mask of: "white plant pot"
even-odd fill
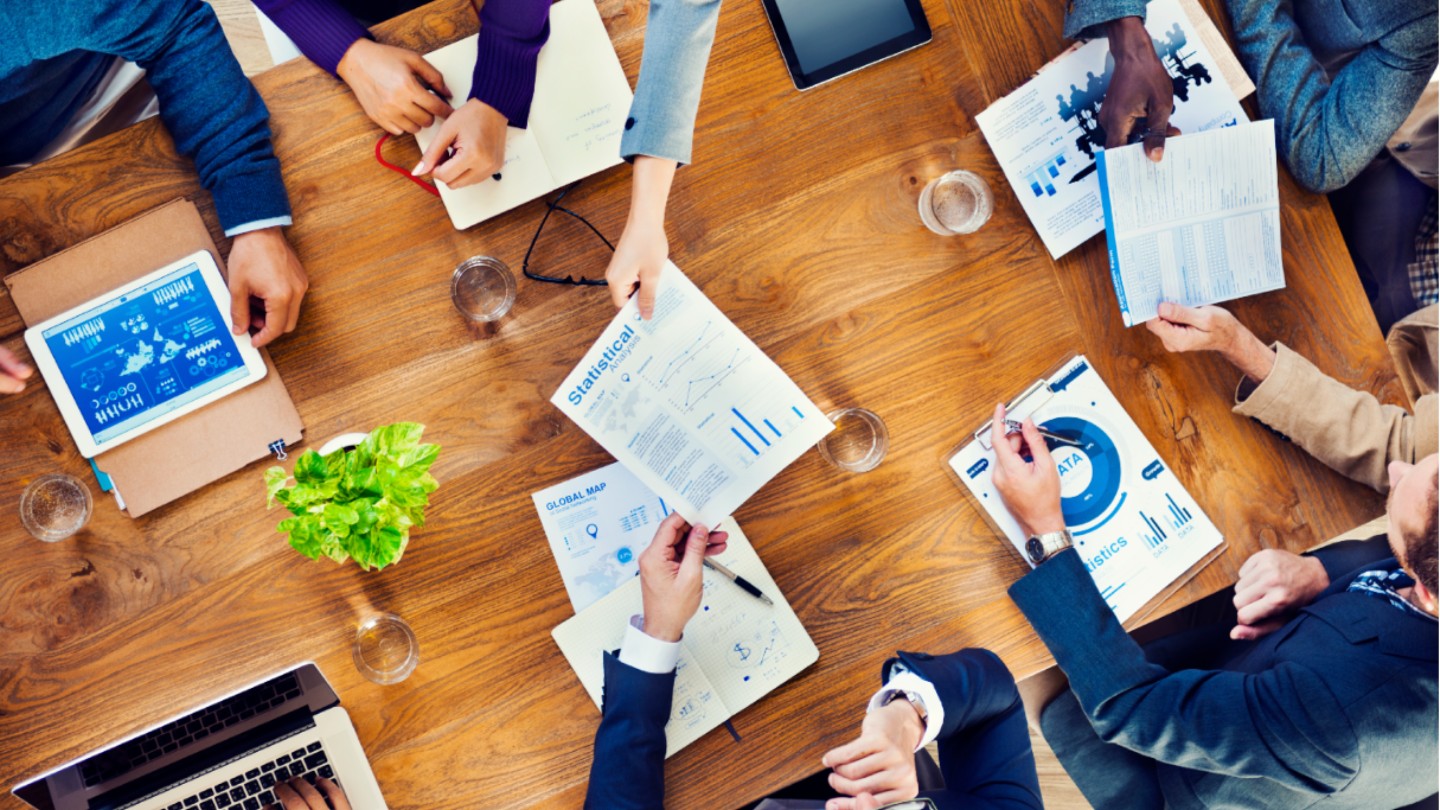
[[[327,456],[337,451],[353,447],[364,441],[370,434],[361,432],[353,432],[339,435],[332,438],[319,448],[318,453],[322,456]]]

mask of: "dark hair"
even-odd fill
[[[1426,513],[1421,530],[1408,536],[1402,536],[1406,549],[1406,561],[1421,583],[1434,595],[1440,593],[1440,556],[1437,552],[1437,536],[1440,532],[1440,470],[1431,476],[1430,486],[1426,498]]]

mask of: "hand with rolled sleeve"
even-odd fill
[[[351,89],[366,114],[374,123],[393,135],[412,134],[433,123],[435,117],[445,117],[454,112],[447,100],[451,95],[440,72],[419,54],[404,48],[383,44],[361,37],[348,47],[336,68],[337,74]]]
[[[295,778],[285,782],[275,784],[274,791],[282,810],[353,810],[343,790],[330,779],[324,778],[317,779],[314,785],[302,778]],[[273,803],[267,806],[266,810],[276,810]]]
[[[641,155],[634,160],[631,205],[626,225],[606,271],[606,279],[616,308],[623,307],[630,296],[635,293],[640,316],[647,320],[652,317],[662,270],[668,258],[669,248],[665,230],[665,212],[671,185],[678,165],[674,160]]]
[[[992,419],[992,444],[996,455],[993,482],[1005,505],[1026,533],[1032,536],[1065,530],[1065,525],[1061,505],[1061,485],[1058,470],[1045,442],[1033,421],[1028,418],[1022,422],[1022,433],[1007,435],[1004,404],[997,404]],[[1028,452],[1028,461],[1021,452]]]
[[[1239,370],[1256,383],[1263,382],[1274,368],[1277,356],[1276,351],[1262,342],[1229,311],[1216,306],[1189,307],[1169,302],[1162,302],[1159,308],[1159,316],[1146,323],[1147,328],[1160,339],[1168,352],[1214,351],[1220,354]]]
[[[417,176],[428,173],[452,189],[473,185],[493,176],[503,167],[504,161],[508,120],[493,107],[477,99],[471,99],[446,117],[434,139],[411,174]]]
[[[281,334],[293,331],[298,322],[301,304],[308,287],[308,278],[297,256],[279,227],[275,226],[241,233],[233,237],[232,246],[227,262],[229,288],[231,295],[231,318],[233,334],[240,335],[253,328],[251,343],[257,348],[267,345]]]
[[[1145,120],[1144,147],[1147,156],[1156,163],[1162,160],[1166,137],[1182,134],[1168,123],[1174,108],[1174,88],[1171,76],[1158,57],[1151,37],[1139,16],[1127,16],[1106,22],[1105,28],[1114,65],[1114,71],[1099,113],[1099,120],[1106,133],[1106,149],[1127,145],[1132,132],[1140,120]]]

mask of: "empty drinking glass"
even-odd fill
[[[937,234],[948,236],[972,233],[985,224],[993,213],[993,194],[984,179],[968,171],[956,170],[947,173],[929,183],[921,193],[918,206],[921,219],[928,229]]]
[[[516,280],[507,265],[499,259],[488,256],[474,256],[457,266],[452,277],[451,288],[452,300],[458,310],[470,320],[480,322],[494,322],[509,312],[516,298]]]
[[[888,448],[888,432],[884,423],[879,416],[868,410],[860,408],[847,408],[831,412],[827,416],[835,425],[835,429],[824,437],[818,445],[818,451],[825,460],[841,470],[858,473],[869,471],[878,466],[885,456]]]
[[[92,499],[87,486],[76,477],[66,474],[45,474],[36,479],[23,491],[20,502],[20,514],[22,523],[31,535],[44,542],[56,542],[72,536],[86,526],[92,511]]]
[[[419,662],[418,643],[413,631],[405,621],[394,614],[382,613],[369,618],[358,626],[352,652],[353,660],[360,673],[373,682],[384,685],[401,682],[411,674]]]

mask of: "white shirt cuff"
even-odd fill
[[[245,233],[272,227],[290,226],[292,222],[291,216],[280,216],[241,224],[225,231],[225,236],[232,237]]]
[[[937,738],[943,726],[944,716],[943,706],[936,689],[930,682],[897,664],[886,684],[872,697],[866,712],[872,712],[883,706],[892,694],[908,691],[919,695],[926,714],[926,730],[916,747],[917,751]]]
[[[635,615],[627,627],[618,658],[622,663],[642,671],[655,674],[668,674],[676,669],[680,648],[679,642],[665,642],[648,635],[642,631],[643,618]]]

